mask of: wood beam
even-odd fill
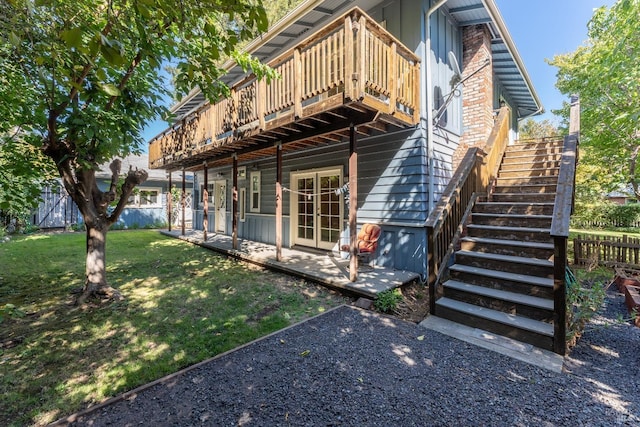
[[[276,261],[282,261],[282,222],[283,208],[282,175],[282,144],[278,142],[276,149],[276,234],[275,232],[276,240]]]
[[[172,214],[172,174],[170,170],[169,173],[169,177],[167,197],[167,207],[168,227],[168,231],[171,232],[172,228],[172,219],[173,221]]]
[[[358,276],[357,238],[357,190],[358,192],[357,184],[358,170],[357,136],[356,127],[352,124],[350,127],[350,146],[349,169],[349,217],[350,239],[350,279],[353,283],[357,280]]]
[[[182,170],[182,180],[181,203],[181,233],[183,237],[186,233],[185,232],[185,222],[186,200],[186,173],[184,167]]]
[[[208,202],[209,198],[208,187],[208,167],[207,162],[203,162],[203,167],[204,174],[203,191],[203,239],[206,243],[207,240],[208,224],[208,217],[209,207]]]
[[[233,249],[238,250],[238,181],[238,164],[237,155],[233,153],[232,160],[232,245]]]

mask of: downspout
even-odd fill
[[[422,103],[423,111],[426,112],[426,118],[427,124],[426,129],[428,170],[429,178],[429,195],[428,200],[429,212],[431,212],[435,206],[434,185],[434,145],[433,136],[434,132],[433,115],[433,110],[430,106],[433,96],[432,92],[431,53],[430,20],[430,16],[446,3],[447,0],[439,0],[427,10],[423,16],[424,22],[423,27],[425,30],[425,82],[425,95]]]
[[[423,133],[426,129],[428,173],[429,178],[428,191],[428,214],[432,211],[435,205],[434,188],[434,148],[433,135],[434,131],[433,116],[433,110],[430,106],[432,99],[431,53],[430,20],[430,16],[446,3],[447,0],[439,0],[421,15],[423,20],[422,26],[424,31],[425,48],[424,53],[424,80],[425,96],[421,96],[422,102],[422,110],[426,115],[426,128],[422,126]],[[425,244],[425,252],[423,257],[424,263],[423,269],[424,277],[420,279],[424,284],[428,279],[428,249]],[[425,226],[425,242],[428,242],[427,230]],[[421,120],[425,117],[421,113]]]

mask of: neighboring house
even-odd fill
[[[630,185],[626,188],[622,188],[617,191],[610,192],[605,196],[608,201],[618,205],[623,205],[633,203],[637,203],[637,199],[634,195],[633,189]]]
[[[177,123],[150,141],[149,164],[152,169],[193,172],[197,204],[193,206],[194,228],[206,230],[271,244],[332,250],[346,241],[350,226],[375,223],[383,227],[375,264],[427,274],[427,241],[426,220],[467,149],[485,143],[492,129],[497,108],[508,106],[511,113],[511,139],[517,134],[517,121],[543,111],[521,59],[493,0],[418,1],[414,0],[308,0],[293,10],[246,49],[281,73],[281,78],[267,84],[248,77],[237,67],[230,66],[226,81],[232,88],[233,97],[210,106],[197,89],[173,107]],[[349,212],[354,199],[358,208]],[[202,194],[208,189],[206,204]]]
[[[130,167],[134,169],[144,169],[148,171],[148,179],[136,188],[129,198],[128,204],[121,214],[114,228],[138,228],[162,226],[167,226],[167,197],[170,187],[169,177],[166,171],[149,169],[148,164],[148,154],[126,156],[122,159],[121,174],[126,174]],[[111,173],[108,162],[101,166],[95,177],[100,189],[107,190],[111,182]],[[187,225],[191,223],[191,197],[193,185],[193,175],[188,173],[185,179],[186,195],[185,212],[188,218]],[[174,202],[172,208],[172,224],[176,226],[181,225],[181,214],[178,214],[179,206]],[[176,172],[171,175],[171,187],[181,190],[182,174]]]
[[[147,169],[149,174],[148,179],[135,189],[114,227],[119,228],[140,228],[167,225],[167,194],[169,190],[169,176],[164,170],[148,170],[148,154],[128,156],[122,160],[121,174],[125,174],[130,168]],[[38,208],[33,215],[33,224],[41,228],[60,228],[82,223],[82,217],[75,204],[61,185],[56,188],[44,188],[42,194],[42,200]],[[109,188],[111,180],[111,172],[108,163],[102,165],[96,173],[97,186],[103,191]],[[193,185],[193,175],[189,173],[185,180],[186,192],[186,203],[185,210],[188,220],[186,224],[191,224],[191,196]],[[173,225],[180,226],[181,222],[180,206],[174,202],[172,220]],[[171,186],[181,190],[182,173],[173,173]]]

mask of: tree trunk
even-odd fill
[[[86,265],[85,282],[82,294],[78,297],[77,304],[82,304],[89,298],[93,297],[98,298],[107,298],[121,301],[122,297],[120,293],[109,285],[106,279],[106,239],[109,226],[107,222],[98,220],[98,221],[85,222],[86,232]]]

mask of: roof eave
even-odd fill
[[[519,71],[526,83],[529,91],[537,106],[537,110],[533,113],[520,117],[521,119],[544,113],[544,108],[536,91],[522,59],[508,30],[506,25],[499,12],[494,0],[482,0],[483,3],[506,46],[514,60]]]

